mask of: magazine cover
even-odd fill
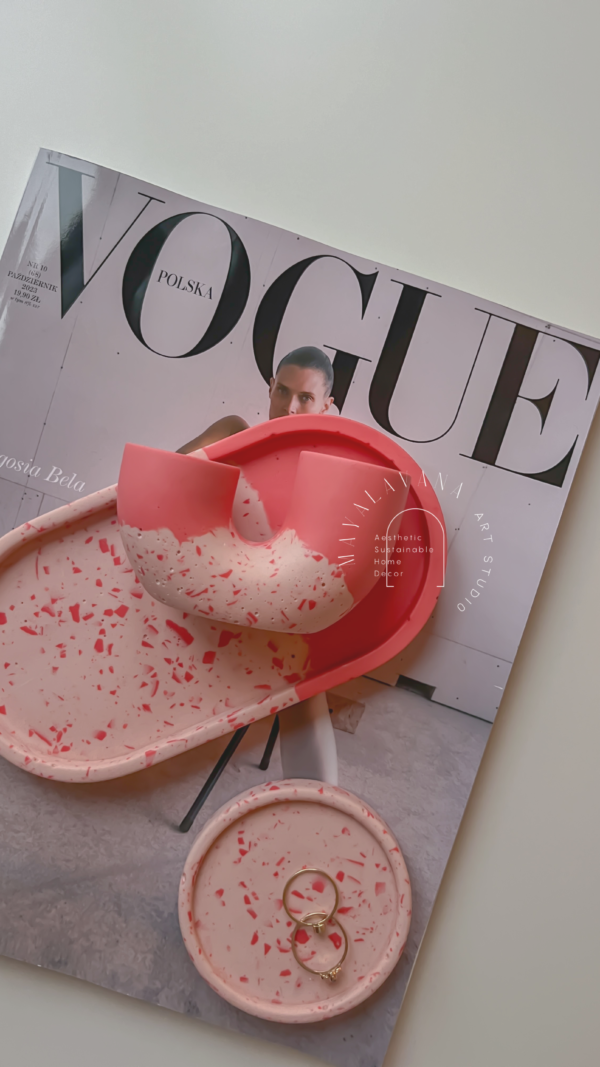
[[[0,264],[0,951],[235,1030],[287,1044],[334,1064],[372,1067],[382,1063],[440,881],[506,684],[599,398],[600,341],[52,150],[39,151]],[[372,534],[369,565],[369,598],[415,580],[423,616],[395,655],[362,655],[381,622],[349,613],[344,656],[327,643],[328,625],[341,625],[347,561],[354,561],[354,525],[346,514],[328,616],[316,600],[290,595],[277,606],[278,618],[254,615],[249,599],[240,615],[243,566],[232,547],[217,567],[223,583],[240,576],[239,589],[210,595],[230,629],[215,628],[215,649],[202,652],[213,703],[209,728],[201,717],[188,598],[205,594],[180,587],[156,661],[169,564],[178,545],[164,548],[165,561],[144,535],[135,485],[144,484],[145,508],[160,508],[182,479],[206,478],[218,464],[223,479],[233,470],[228,515],[258,558],[295,574],[294,538],[273,521],[266,470],[285,458],[296,427],[336,437],[338,468],[327,451],[294,473],[297,529],[343,488],[347,457],[377,456],[400,480],[386,485],[403,502],[386,513],[385,537]],[[282,818],[280,836],[313,841],[330,828],[331,875],[319,867],[308,889],[290,877],[267,915],[259,894],[243,883],[253,854],[238,819],[275,782],[302,778],[292,799],[301,809],[321,784],[322,821],[299,833]],[[379,969],[366,970],[368,943],[395,909],[387,904],[388,881],[406,879],[396,902],[401,943]],[[131,645],[135,599],[147,596],[150,569],[158,615],[144,616],[143,657],[116,683],[114,654]],[[186,894],[208,855],[214,865],[203,877],[213,910],[185,927]],[[254,686],[252,715],[231,680],[265,654],[274,675]],[[234,825],[240,910],[227,909],[228,891],[218,881]],[[295,942],[317,944],[327,923],[335,952],[324,967],[308,964]],[[381,498],[372,482],[355,505],[361,520]],[[334,893],[322,911],[299,912],[292,895],[310,901]],[[310,580],[326,589],[323,555],[313,552]],[[269,990],[268,1010],[251,996],[252,975]],[[197,961],[210,921],[215,959]],[[216,957],[239,961],[235,988]],[[301,689],[318,660],[322,688]],[[87,656],[79,637],[85,624],[95,639]],[[354,921],[364,892],[370,920]],[[312,712],[301,723],[297,713],[306,696]],[[321,988],[325,1015],[315,1008],[315,988]]]

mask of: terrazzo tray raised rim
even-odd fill
[[[357,796],[339,787],[302,779],[290,779],[265,784],[249,789],[225,804],[212,816],[194,842],[186,860],[180,881],[178,910],[181,932],[191,962],[213,990],[236,1007],[250,1014],[276,1022],[289,1023],[304,1023],[317,1022],[345,1013],[368,999],[387,979],[398,962],[405,947],[412,915],[412,899],[409,875],[399,844],[382,817]],[[212,847],[228,828],[251,813],[274,804],[291,802],[310,803],[341,812],[367,830],[381,848],[388,859],[396,885],[397,905],[394,927],[386,950],[382,952],[378,966],[339,992],[333,984],[331,999],[318,999],[319,981],[314,982],[317,995],[313,1003],[300,1004],[278,1004],[246,995],[241,985],[225,981],[215,970],[202,948],[194,911],[194,892],[197,879]],[[305,866],[312,866],[310,844],[307,840]],[[272,959],[267,955],[264,967]],[[234,882],[238,881],[239,873],[235,873]]]

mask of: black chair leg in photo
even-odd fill
[[[264,770],[268,769],[273,751],[279,732],[279,716],[276,715],[271,729],[263,755],[258,769]]]
[[[179,830],[183,833],[188,832],[201,808],[235,752],[243,737],[249,728],[249,724],[236,730],[232,737],[203,786],[200,792],[179,826]]]

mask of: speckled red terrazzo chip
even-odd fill
[[[182,934],[192,963],[213,989],[240,1010],[274,1021],[294,1023],[313,1022],[346,1012],[368,998],[390,974],[402,954],[410,927],[411,890],[408,872],[399,845],[382,819],[356,796],[339,788],[304,779],[265,784],[245,792],[223,807],[209,820],[190,851],[182,876],[179,895],[179,915]],[[299,967],[290,948],[294,925],[283,908],[282,893],[287,880],[303,867],[319,868],[336,881],[339,893],[338,916],[349,938],[348,954],[336,982],[329,983]],[[312,968],[325,971],[339,960],[342,944],[339,928],[332,921],[321,936],[301,927],[295,946]],[[335,897],[328,881],[310,873],[295,879],[290,897],[292,911],[300,919],[312,912],[330,912]]]

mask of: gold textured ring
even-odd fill
[[[289,918],[295,923],[315,928],[319,933],[323,932],[325,925],[329,918],[333,917],[339,905],[339,895],[338,888],[332,877],[325,872],[319,869],[307,867],[298,871],[289,878],[284,888],[282,896],[284,908]],[[301,919],[296,915],[292,914],[288,906],[288,892],[293,882],[303,874],[314,874],[319,875],[327,880],[332,885],[335,895],[334,904],[329,913],[313,912]],[[309,922],[308,919],[317,915],[321,916],[320,922]]]
[[[347,955],[349,946],[348,937],[344,928],[338,918],[333,918],[322,912],[309,913],[303,922],[297,921],[292,936],[291,942],[292,952],[297,963],[308,972],[319,976],[323,979],[331,982],[336,981]],[[344,942],[344,948],[341,958],[330,968],[323,971],[315,970],[310,967],[300,959],[297,953],[296,936],[299,930],[300,926],[312,926],[315,930],[319,931],[320,927],[325,925],[330,919],[338,926],[343,936]],[[319,924],[305,921],[312,918],[320,918]]]

